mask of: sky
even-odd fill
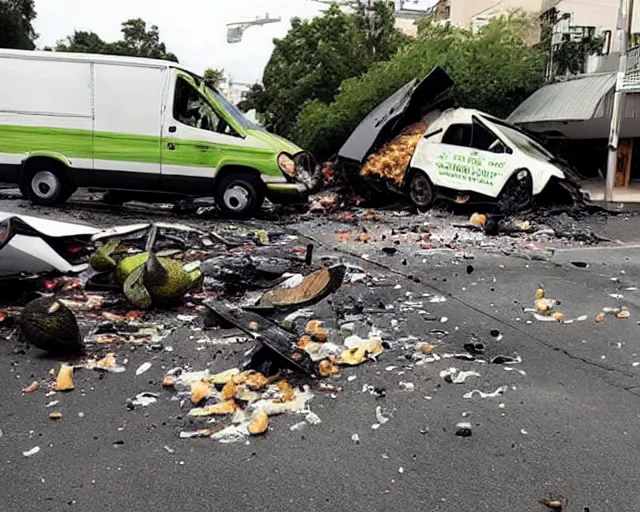
[[[160,32],[160,37],[170,51],[177,55],[182,65],[197,73],[202,73],[206,67],[221,67],[233,81],[251,83],[259,81],[273,48],[273,39],[285,36],[290,26],[289,20],[293,17],[310,18],[321,13],[328,6],[309,0],[192,0],[181,4],[176,0],[35,0],[37,15],[34,25],[40,36],[37,42],[38,47],[51,46],[77,30],[94,31],[105,41],[114,41],[121,38],[120,25],[125,20],[141,17],[150,25],[158,25]],[[229,45],[226,41],[227,24],[264,17],[267,12],[271,18],[281,18],[282,22],[248,28],[241,42]],[[421,9],[433,4],[436,0],[411,0],[412,4]]]

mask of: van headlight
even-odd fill
[[[281,153],[277,159],[277,163],[280,170],[287,176],[291,177],[291,178],[295,177],[296,172],[295,171],[295,163],[291,156],[285,153]]]

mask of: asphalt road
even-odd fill
[[[291,432],[299,417],[283,415],[274,419],[266,436],[226,446],[209,439],[179,439],[179,431],[193,429],[179,405],[160,385],[166,370],[175,366],[221,371],[242,361],[246,346],[198,350],[191,329],[180,329],[164,343],[172,352],[119,347],[117,353],[129,359],[126,373],[101,375],[87,370],[77,372],[75,391],[47,398],[43,390],[24,396],[21,390],[34,380],[42,380],[59,363],[31,349],[26,355],[14,353],[15,339],[0,343],[0,470],[2,511],[117,510],[250,510],[545,511],[540,499],[566,497],[565,511],[640,511],[639,478],[640,399],[638,322],[640,315],[638,283],[639,250],[633,246],[637,221],[611,221],[624,236],[626,245],[602,248],[562,248],[551,261],[530,261],[473,249],[473,259],[463,259],[454,250],[420,254],[416,244],[400,242],[394,255],[383,254],[380,232],[391,233],[384,223],[368,223],[371,242],[340,242],[336,232],[357,229],[331,220],[266,217],[248,224],[264,229],[285,228],[316,240],[316,259],[325,256],[361,266],[369,274],[365,284],[347,285],[313,309],[332,328],[336,327],[335,306],[357,300],[371,310],[390,305],[395,308],[366,315],[392,345],[378,360],[345,370],[327,381],[343,389],[333,395],[317,390],[310,406],[323,422]],[[431,341],[433,328],[448,331],[438,344],[439,354],[459,353],[474,334],[486,343],[486,359],[499,355],[520,356],[523,363],[511,366],[445,359],[416,366],[401,340],[408,335]],[[102,225],[151,217],[149,212],[129,212],[122,217],[114,209],[77,204],[54,210],[38,210],[14,200],[0,202],[0,210],[87,221]],[[556,307],[569,319],[588,314],[587,321],[567,324],[540,322],[522,308],[531,307],[535,290],[540,286],[561,303]],[[127,411],[126,401],[142,391],[158,392],[161,398],[149,407]],[[446,383],[439,373],[451,367],[481,373],[461,384]],[[595,315],[608,306],[627,306],[632,316],[624,321],[609,315],[601,325],[594,322]],[[446,322],[429,321],[417,310],[402,311],[404,301],[421,301],[430,318],[447,318]],[[469,390],[493,391],[507,385],[503,396],[462,398]],[[59,399],[63,419],[50,421],[45,403]],[[455,436],[455,425],[462,420],[472,423],[472,437]],[[383,399],[362,390],[365,383],[387,389]],[[373,430],[378,405],[390,421]],[[148,360],[153,367],[138,377],[134,369]],[[197,221],[213,229],[224,222],[213,219]],[[29,458],[21,453],[36,445],[41,451]],[[588,262],[587,268],[575,267],[572,261]],[[441,294],[447,301],[429,302]]]

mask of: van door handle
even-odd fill
[[[196,147],[202,152],[208,152],[210,149],[210,147],[205,145],[200,145]]]
[[[174,143],[170,142],[168,143],[167,144],[167,148],[170,150],[175,150],[176,148]]]

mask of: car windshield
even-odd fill
[[[483,117],[485,121],[491,124],[505,136],[515,146],[520,150],[529,156],[550,161],[554,161],[554,156],[550,153],[541,145],[533,139],[521,132],[506,124],[490,118]]]
[[[245,129],[262,129],[258,125],[252,122],[244,116],[244,114],[235,106],[221,93],[216,89],[205,84],[208,94],[212,96],[240,126]]]

